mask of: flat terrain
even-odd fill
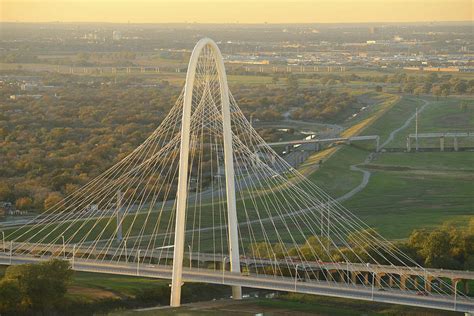
[[[350,166],[359,164],[365,170],[370,171],[371,176],[367,186],[362,191],[343,203],[349,209],[388,238],[405,238],[415,228],[436,226],[445,221],[463,222],[474,214],[474,151],[452,152],[420,152],[416,153],[394,152],[385,152],[375,155],[373,160],[364,164],[365,160],[372,150],[366,146],[354,144],[340,149],[310,177],[314,182],[328,191],[334,198],[346,193],[362,181],[362,173],[350,170]],[[443,132],[449,130],[465,131],[473,127],[474,110],[463,111],[460,106],[460,100],[447,98],[437,101],[432,98],[420,117],[420,126],[424,126],[427,132]],[[416,108],[422,105],[421,99],[411,98],[404,98],[373,124],[362,132],[367,135],[376,134],[381,135],[381,144],[385,141],[391,132],[401,126],[414,113]],[[406,135],[414,131],[413,121],[406,129],[401,130],[386,147],[404,146]]]
[[[277,299],[252,298],[241,301],[219,300],[210,302],[194,303],[185,305],[178,309],[163,308],[135,310],[131,311],[110,313],[110,315],[118,316],[133,315],[141,315],[145,316],[158,315],[224,315],[256,315],[260,314],[269,315],[312,315],[329,315],[333,316],[365,315],[369,316],[382,315],[404,315],[408,316],[421,315],[427,316],[450,315],[459,315],[459,313],[421,309],[391,305],[330,298],[326,298],[306,295],[295,295],[289,294]]]

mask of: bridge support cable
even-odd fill
[[[372,293],[380,287],[388,296],[420,292],[427,296],[435,295],[450,300],[455,292],[452,286],[418,264],[395,245],[384,238],[280,157],[257,133],[238,106],[238,101],[228,89],[222,57],[215,43],[207,38],[196,46],[189,64],[185,87],[168,115],[153,133],[140,146],[100,175],[25,225],[6,230],[5,254],[12,253],[11,257],[48,259],[55,257],[74,258],[75,268],[82,263],[102,265],[134,266],[134,274],[151,270],[171,272],[171,306],[180,306],[182,285],[185,275],[213,275],[219,283],[233,286],[233,298],[241,298],[241,287],[232,280],[248,278],[295,284],[298,291],[305,286],[321,286],[329,289]],[[456,292],[456,300],[468,300],[463,293]]]

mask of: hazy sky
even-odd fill
[[[468,21],[473,19],[473,0],[27,0],[0,0],[0,7],[1,21],[40,22],[50,21],[77,22],[118,22],[151,23],[186,22],[213,23],[295,23],[360,22],[398,22],[421,21]]]

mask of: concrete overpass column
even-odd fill
[[[468,280],[463,280],[464,294],[469,294],[469,291]]]
[[[333,273],[333,270],[328,270],[327,273],[327,280],[330,281],[334,281],[334,277],[332,273]]]
[[[418,277],[416,276],[414,276],[414,285],[416,290],[418,290]]]
[[[353,271],[351,272],[349,272],[351,276],[351,280],[353,284],[357,284],[357,277],[359,273],[360,272]]]
[[[375,286],[377,287],[381,287],[381,281],[382,277],[386,274],[384,273],[380,272],[376,274],[375,281]]]
[[[442,151],[444,151],[445,139],[442,135],[440,138],[440,151],[444,152]]]
[[[389,287],[393,287],[393,277],[391,274],[389,277]]]
[[[368,272],[364,272],[364,284],[367,285],[369,284],[369,274]]]
[[[457,137],[454,137],[454,150],[457,151],[458,151],[459,147],[458,145],[458,141]]]
[[[339,280],[337,281],[341,282],[345,282],[345,275],[344,271],[339,270],[337,271],[339,278]]]
[[[411,141],[410,137],[407,137],[407,152],[411,152]]]
[[[407,275],[400,275],[400,289],[402,290],[406,290],[406,280],[410,277]]]
[[[431,292],[431,283],[433,279],[433,277],[429,277],[425,278],[425,291],[427,292]]]

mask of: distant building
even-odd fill
[[[20,87],[22,91],[30,91],[36,88],[38,88],[38,85],[37,84],[29,83],[22,83]]]
[[[120,31],[113,31],[112,38],[115,41],[120,41],[122,39],[122,35]]]
[[[10,95],[10,99],[13,100],[26,99],[24,98],[38,99],[42,98],[42,95],[30,95],[24,94],[26,95]]]
[[[396,36],[395,35],[393,39],[395,42],[399,42],[403,41],[403,38],[401,36],[397,35]]]

